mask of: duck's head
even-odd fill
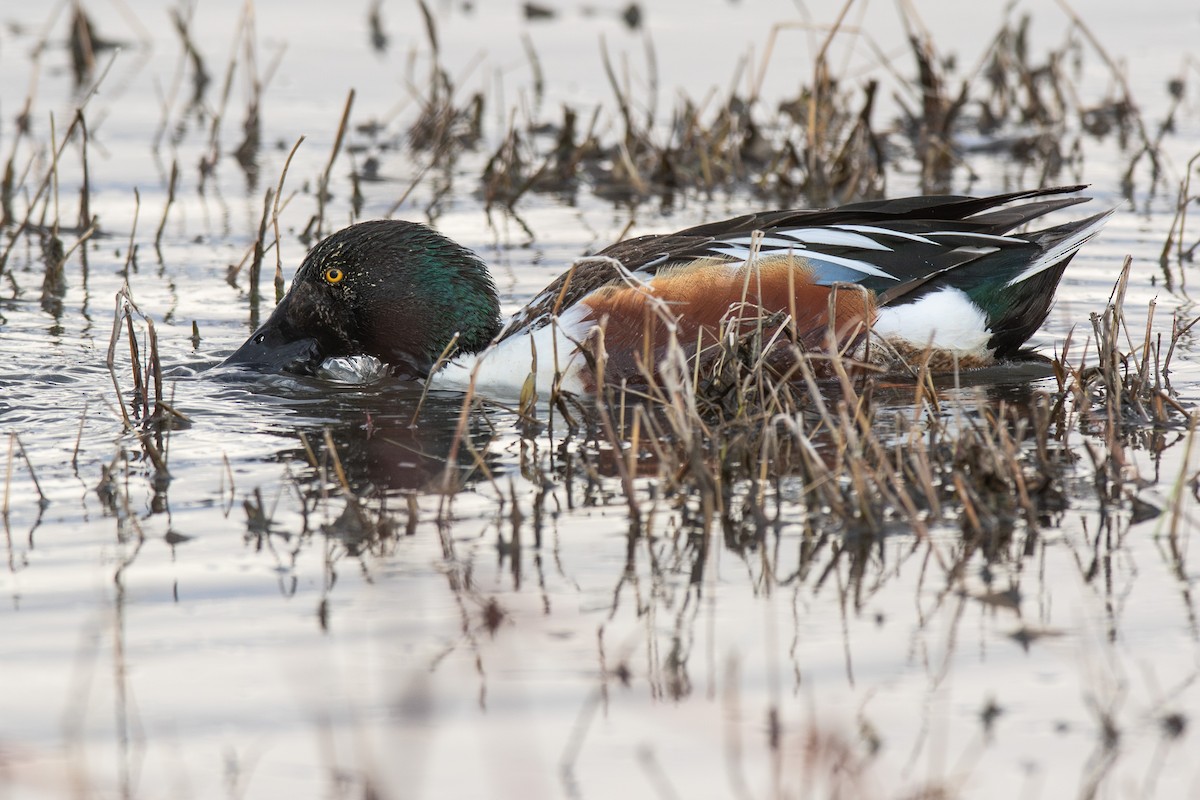
[[[270,371],[313,372],[326,358],[369,354],[392,366],[397,375],[424,378],[457,333],[456,352],[474,353],[485,348],[500,329],[499,308],[495,286],[484,264],[475,254],[423,225],[399,220],[379,220],[356,224],[328,236],[310,251],[295,275],[290,289],[264,324],[224,362]]]

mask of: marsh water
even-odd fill
[[[507,312],[517,309],[577,257],[626,235],[668,231],[771,204],[747,185],[616,200],[590,185],[522,195],[511,209],[487,204],[479,177],[507,129],[559,121],[564,103],[608,131],[620,122],[602,51],[641,114],[655,103],[664,126],[678,100],[725,94],[758,77],[767,104],[796,95],[840,9],[761,0],[645,3],[633,26],[625,3],[551,4],[546,18],[509,3],[429,3],[439,58],[461,96],[483,95],[482,140],[437,165],[407,135],[429,94],[430,28],[416,2],[95,3],[81,4],[95,28],[94,66],[80,77],[72,67],[70,4],[0,8],[0,153],[17,170],[0,301],[0,430],[8,447],[0,617],[0,797],[907,797],[1194,796],[1200,789],[1195,746],[1200,640],[1189,550],[1196,514],[1187,425],[1143,429],[1124,450],[1136,504],[1098,501],[1090,431],[1075,432],[1061,510],[951,570],[963,532],[944,523],[923,538],[899,525],[863,550],[835,537],[814,542],[804,503],[775,497],[767,535],[742,538],[733,524],[700,531],[683,505],[658,497],[653,474],[634,481],[645,526],[632,536],[627,498],[611,469],[575,475],[563,426],[532,429],[503,401],[461,412],[462,397],[383,380],[362,386],[305,378],[252,379],[214,369],[271,309],[276,256],[286,280],[304,256],[314,215],[324,233],[355,220],[389,215],[432,223],[491,264]],[[1049,321],[1031,343],[1050,356],[1106,306],[1126,254],[1133,258],[1125,309],[1136,332],[1154,299],[1154,331],[1170,336],[1172,314],[1189,317],[1193,264],[1162,256],[1191,156],[1200,150],[1200,76],[1190,58],[1200,19],[1191,3],[1162,0],[1132,12],[1126,2],[1079,3],[1092,42],[1056,3],[1026,3],[1034,54],[1075,36],[1077,103],[1098,106],[1114,96],[1118,68],[1157,144],[1158,174],[1126,135],[1062,127],[1077,156],[1048,173],[964,133],[949,190],[983,195],[1043,183],[1089,183],[1095,209],[1120,206],[1105,231],[1071,263]],[[893,4],[854,3],[829,54],[846,82],[901,81],[916,71]],[[1001,4],[917,3],[916,10],[958,81],[970,75],[1006,18]],[[147,319],[152,320],[174,426],[151,431],[136,418],[128,331],[147,355]],[[942,392],[943,413],[962,415],[1056,391],[1055,380],[1022,378]],[[886,87],[873,124],[891,140],[886,194],[915,194],[923,188]],[[261,299],[251,298],[248,261],[289,154],[300,138],[278,198],[279,246],[265,252]],[[1182,407],[1192,409],[1200,386],[1200,350],[1181,337],[1169,375]],[[97,229],[78,224],[85,155],[77,132],[55,164],[52,154],[82,106],[87,126],[87,198]],[[41,231],[57,220],[68,254],[61,283],[47,282]],[[171,14],[181,19],[211,81],[203,88]],[[259,136],[237,159],[254,97]],[[381,524],[369,531],[348,508],[361,501]],[[350,91],[354,92],[344,139],[329,165]],[[1172,129],[1158,137],[1181,80]],[[143,316],[124,317],[123,285]],[[442,492],[450,460],[456,491]]]

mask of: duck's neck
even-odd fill
[[[455,264],[456,268],[447,275],[443,272],[438,279],[433,279],[427,284],[429,291],[440,294],[438,306],[451,310],[447,318],[433,321],[434,330],[443,330],[442,341],[437,350],[439,356],[456,333],[455,351],[461,353],[476,353],[485,349],[499,332],[501,327],[498,297],[494,282],[486,265],[474,252],[445,238],[437,248],[431,248],[427,258]]]
[[[453,342],[453,353],[476,353],[485,349],[500,330],[499,303],[494,283],[485,264],[475,253],[426,228],[420,240],[406,243],[406,251],[400,256],[406,268],[398,314],[396,305],[388,309],[365,309],[367,317],[378,321],[371,331],[372,341],[364,342],[366,352],[381,353],[385,360],[408,373],[424,377]],[[398,298],[394,295],[386,299],[382,297],[376,302],[394,304]]]

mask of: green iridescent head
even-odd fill
[[[338,356],[371,355],[392,366],[401,376],[426,378],[435,362],[457,333],[456,352],[478,352],[487,346],[500,329],[499,308],[495,287],[485,265],[475,254],[422,224],[394,220],[378,220],[353,225],[327,237],[309,252],[296,274],[291,287],[267,321],[224,363],[309,373],[325,359]]]

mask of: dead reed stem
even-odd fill
[[[325,212],[325,205],[329,197],[329,183],[333,167],[337,157],[340,152],[347,128],[356,93],[352,88],[347,96],[343,111],[327,163],[319,179],[317,196],[318,206],[315,229],[319,237],[323,227]]]

